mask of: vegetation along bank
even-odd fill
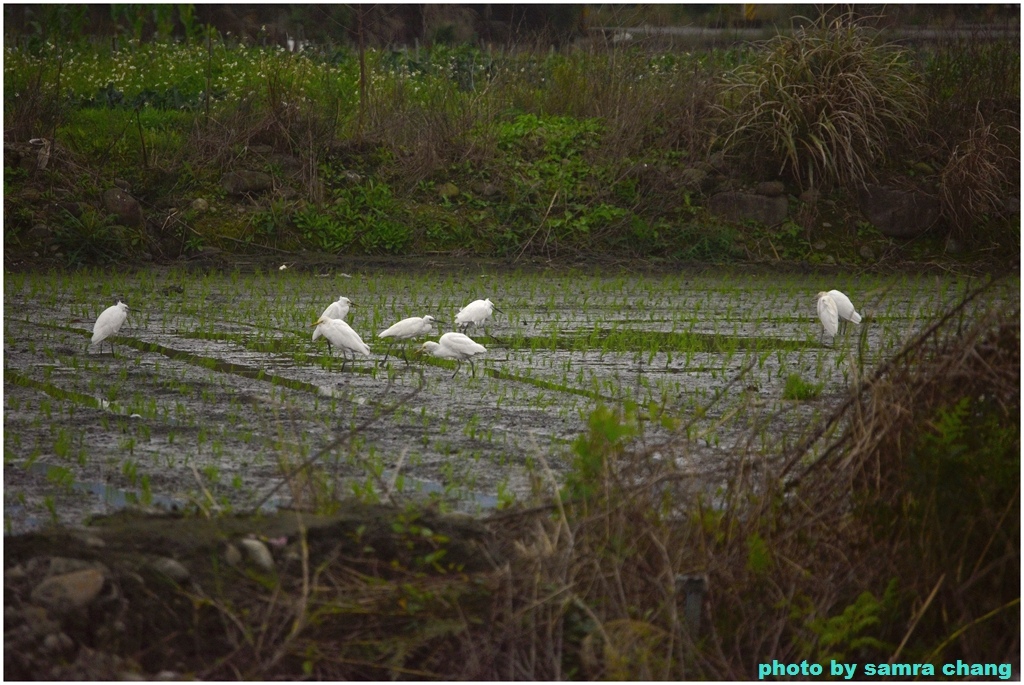
[[[691,50],[668,49],[649,35],[591,33],[554,50],[542,38],[459,42],[457,31],[436,29],[424,45],[384,45],[369,16],[348,16],[349,26],[366,30],[290,53],[257,31],[251,40],[201,24],[191,15],[171,7],[154,17],[114,14],[113,35],[88,39],[81,31],[85,10],[36,8],[35,22],[14,22],[5,39],[5,259],[8,266],[174,260],[221,255],[471,255],[507,261],[605,259],[798,262],[886,268],[912,261],[1013,265],[1019,252],[1019,45],[1016,37],[984,29],[960,29],[923,45],[886,43],[885,17],[821,16],[761,42]]]

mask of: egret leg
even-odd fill
[[[411,365],[410,364],[406,354],[405,345],[403,345],[401,349],[402,358],[403,358],[407,366]]]
[[[468,360],[471,366],[472,373],[472,377],[476,378],[475,377],[475,367],[473,363],[472,359],[470,359]]]
[[[382,367],[386,362],[391,350],[393,343],[394,342],[390,342],[386,351],[386,353],[385,357],[382,362],[378,365]]]
[[[455,376],[458,372],[461,366],[461,360],[457,360],[457,367],[451,378],[454,378]]]

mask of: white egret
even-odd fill
[[[450,332],[441,336],[438,342],[428,341],[423,343],[420,351],[429,353],[438,358],[455,359],[458,363],[456,370],[452,377],[454,378],[461,366],[462,361],[469,361],[475,377],[475,368],[472,361],[472,357],[486,352],[486,348],[462,333]]]
[[[840,325],[844,331],[847,326],[847,322],[851,322],[858,325],[862,319],[861,315],[855,311],[855,308],[848,296],[837,290],[832,290],[827,293],[836,304]]]
[[[500,309],[496,308],[489,299],[478,300],[470,303],[464,307],[456,314],[455,321],[456,326],[460,331],[465,332],[470,325],[483,327],[487,319],[492,316],[492,312],[495,311],[502,313]]]
[[[378,338],[391,338],[382,366],[386,361],[394,341],[403,341],[431,333],[435,320],[433,316],[427,315],[422,317],[409,317],[398,322],[378,334]],[[403,346],[402,355],[408,365],[408,360]]]
[[[817,301],[817,312],[825,332],[834,338],[836,336],[838,328],[838,309],[835,300],[826,292],[819,292],[816,297]]]
[[[334,319],[343,320],[347,315],[351,306],[357,306],[346,297],[342,296],[336,301],[331,303],[322,313],[321,318]],[[316,326],[312,336],[312,341],[315,341],[324,334],[318,322],[310,325]],[[329,352],[332,344],[328,338]]]
[[[127,316],[128,306],[119,300],[116,305],[107,308],[101,313],[94,324],[93,335],[91,340],[91,344],[102,343],[102,341],[117,333],[125,321]],[[112,356],[113,354],[113,341],[110,342]]]
[[[369,347],[364,343],[360,337],[345,321],[321,316],[316,323],[324,338],[343,351],[343,371],[347,360],[347,352],[353,352],[353,359],[356,352],[370,357],[371,352]]]

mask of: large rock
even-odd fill
[[[144,217],[140,203],[129,194],[120,188],[115,187],[104,191],[102,198],[104,207],[117,218],[119,224],[130,227],[142,227],[144,223]]]
[[[763,195],[736,191],[728,191],[715,194],[710,199],[709,208],[712,213],[731,221],[754,221],[769,226],[773,226],[781,223],[788,217],[788,199],[784,196],[767,197]]]
[[[86,606],[98,595],[104,584],[105,580],[104,575],[98,569],[90,568],[47,578],[33,590],[31,596],[34,601],[56,611],[58,614],[63,613]]]
[[[884,235],[895,238],[912,238],[920,235],[936,224],[940,216],[940,208],[937,199],[923,192],[878,185],[869,185],[858,192],[858,205],[865,217]]]
[[[242,195],[248,193],[261,193],[270,190],[274,184],[271,176],[262,172],[247,170],[227,172],[222,178],[222,186],[229,195]]]

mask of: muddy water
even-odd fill
[[[8,275],[4,287],[4,493],[6,531],[19,532],[53,521],[73,522],[132,503],[233,510],[322,503],[337,494],[441,497],[464,509],[486,508],[511,495],[527,496],[542,457],[558,479],[570,464],[570,445],[596,404],[638,405],[642,415],[665,413],[685,423],[720,396],[703,418],[690,426],[687,456],[695,466],[758,435],[763,446],[793,437],[836,402],[861,366],[869,368],[895,350],[964,289],[952,278],[822,278],[736,274],[602,276],[582,273],[454,273],[442,268],[404,275],[382,272],[312,274],[295,270],[250,274],[200,274],[174,270]],[[490,297],[502,311],[483,331],[469,331],[489,351],[471,367],[433,359],[391,357],[381,366],[386,347],[375,339],[377,332],[403,317],[433,314],[447,332],[459,307],[478,297]],[[310,323],[340,294],[357,303],[347,319],[373,349],[373,355],[344,365],[311,339]],[[813,295],[838,286],[851,296],[867,320],[833,341],[821,336]],[[94,317],[119,298],[131,306],[129,318],[111,347],[88,346]],[[817,399],[801,402],[782,399],[790,373],[822,387]],[[665,428],[647,428],[644,440],[668,438]],[[311,463],[314,476],[298,467]]]

